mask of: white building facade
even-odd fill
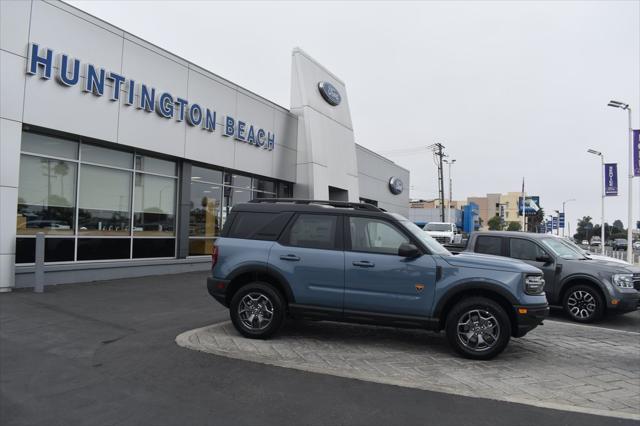
[[[210,249],[233,205],[257,198],[304,198],[370,202],[390,211],[408,215],[409,171],[355,143],[345,83],[298,48],[292,54],[291,109],[284,108],[160,48],[62,2],[37,0],[0,3],[0,292],[33,284],[35,233],[45,232],[45,267],[47,284],[202,270],[208,268]]]

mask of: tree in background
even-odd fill
[[[501,230],[503,229],[503,225],[500,217],[498,216],[493,216],[492,218],[488,220],[487,225],[488,223],[489,230]]]
[[[612,226],[620,230],[624,230],[624,226],[623,222],[619,219],[618,219],[614,221]]]
[[[521,224],[522,223],[513,221],[508,223],[507,231],[520,231],[522,228]]]
[[[593,230],[594,226],[591,220],[593,219],[589,216],[585,216],[578,221],[578,225],[576,231],[574,235],[574,239],[578,241],[586,240],[589,241],[594,234]]]

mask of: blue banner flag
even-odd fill
[[[634,176],[640,176],[640,130],[636,129],[633,132],[633,158]]]
[[[559,228],[564,229],[565,227],[565,215],[564,213],[560,213],[559,216]]]
[[[605,167],[604,175],[605,183],[605,196],[618,196],[618,182],[617,163],[606,163],[604,167]]]

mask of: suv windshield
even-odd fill
[[[442,223],[428,223],[423,229],[426,231],[436,231],[447,232],[452,230],[450,224]]]
[[[568,244],[561,240],[557,238],[545,238],[541,240],[542,244],[557,256],[566,259],[572,259],[576,260],[583,259],[587,259],[582,252],[579,252]]]
[[[392,212],[392,216],[398,220],[400,224],[425,245],[432,254],[447,255],[452,255],[451,253],[433,238],[427,234],[415,224],[407,219],[401,215]]]

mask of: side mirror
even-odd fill
[[[420,250],[414,245],[409,243],[402,243],[399,248],[398,251],[398,255],[402,257],[411,258],[415,258],[420,256],[421,254]]]
[[[553,261],[553,259],[548,255],[541,255],[540,257],[539,255],[536,259],[537,262],[549,263]]]

